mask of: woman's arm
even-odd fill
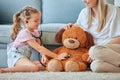
[[[110,44],[120,44],[120,37],[118,37],[113,40],[107,43]]]

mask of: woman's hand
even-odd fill
[[[93,61],[90,57],[88,57],[87,62],[90,63]]]
[[[112,40],[109,42],[107,43],[110,44],[120,44],[120,37],[116,37],[116,38]]]
[[[68,57],[68,53],[63,53],[59,55],[58,54],[57,59],[62,60],[67,58]]]
[[[74,24],[71,23],[67,24],[64,28],[64,29],[68,29],[72,27]]]

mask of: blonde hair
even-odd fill
[[[28,6],[25,7],[18,12],[14,14],[13,19],[13,24],[12,31],[10,36],[12,40],[16,40],[15,39],[19,31],[22,29],[21,24],[21,22],[22,24],[24,19],[30,20],[28,19],[30,19],[32,14],[36,13],[40,13],[38,10],[32,7]]]
[[[97,6],[98,10],[97,9],[98,13],[97,11],[98,18],[97,16],[98,20],[98,24],[97,31],[100,32],[103,28],[106,22],[106,21],[107,7],[105,3],[104,4],[104,0],[98,0]],[[88,22],[87,23],[89,29],[91,27],[92,19],[93,12],[92,8],[89,8],[88,11]]]

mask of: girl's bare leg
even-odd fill
[[[45,67],[38,61],[33,61],[34,64],[38,66],[39,70],[38,71],[46,70],[45,69]]]
[[[11,72],[35,72],[39,70],[39,67],[29,60],[30,59],[24,58],[20,58],[22,59],[19,59],[16,63],[14,67],[10,68],[2,68],[0,69],[0,73]]]

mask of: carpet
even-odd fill
[[[4,73],[0,74],[0,80],[120,80],[120,73],[95,73],[90,71],[80,72],[52,72],[43,71],[39,72],[23,72],[9,73]]]

